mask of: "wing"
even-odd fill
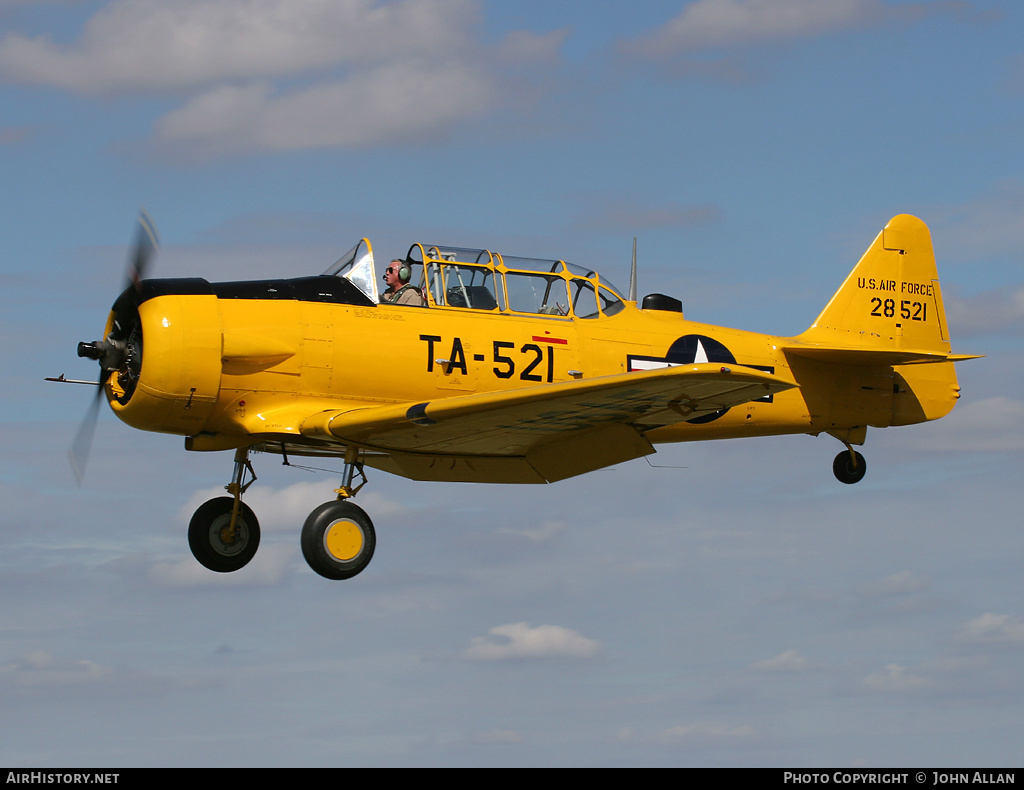
[[[449,397],[420,403],[328,410],[307,417],[298,428],[301,435],[310,439],[355,445],[384,454],[389,460],[368,463],[415,479],[490,480],[497,482],[551,482],[655,452],[643,432],[653,428],[688,420],[794,387],[792,383],[753,369],[708,363],[642,371],[512,390]]]

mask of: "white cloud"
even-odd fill
[[[78,40],[68,45],[56,44],[48,36],[31,37],[9,32],[0,42],[0,75],[12,82],[42,84],[76,91],[105,93],[136,90],[173,89],[255,77],[287,76],[335,65],[386,61],[409,51],[446,50],[464,43],[465,30],[476,18],[476,4],[471,0],[401,0],[384,4],[363,0],[180,0],[170,3],[154,0],[113,0],[88,20]]]
[[[41,4],[45,2],[49,2],[52,0],[0,0],[0,11],[12,9],[22,6],[34,4]],[[74,0],[64,0],[67,2],[74,2]]]
[[[103,679],[112,674],[110,668],[85,660],[58,659],[44,652],[33,652],[19,657],[7,664],[0,667],[0,682],[10,682],[17,685],[40,685],[45,686],[88,683]]]
[[[657,40],[659,49],[695,49],[745,43],[768,39],[809,37],[834,30],[863,25],[878,15],[881,4],[873,0],[699,0],[688,5],[660,31]]]
[[[1004,642],[1019,643],[1024,642],[1024,618],[992,613],[986,613],[968,622],[965,628],[965,634],[971,641],[986,642]]]
[[[519,529],[505,528],[498,530],[499,534],[518,539],[522,539],[531,543],[548,543],[565,531],[565,524],[560,521],[543,520],[538,526],[518,528]]]
[[[251,150],[277,151],[335,147],[367,147],[375,144],[429,138],[444,134],[452,125],[452,120],[466,118],[490,108],[494,93],[488,76],[463,61],[419,63],[408,60],[357,73],[347,79],[323,82],[306,88],[279,93],[266,83],[241,86],[223,85],[201,95],[161,118],[155,127],[156,144],[204,155]]]
[[[951,414],[925,432],[921,432],[910,440],[918,447],[924,449],[971,451],[1018,451],[1024,448],[1024,402],[1001,396],[958,403]]]
[[[720,739],[725,738],[730,739],[751,737],[756,735],[756,730],[749,725],[735,726],[716,724],[692,724],[671,727],[662,732],[657,740],[663,743],[669,743],[693,738],[708,739]]]
[[[943,293],[943,301],[951,334],[954,339],[981,335],[1019,333],[1024,329],[1024,284],[995,289],[964,298],[954,291]]]
[[[758,671],[773,672],[799,672],[811,668],[811,663],[807,658],[799,654],[798,650],[792,649],[783,652],[773,658],[753,663],[750,668]]]
[[[996,184],[984,194],[959,204],[929,207],[922,210],[930,225],[940,270],[951,263],[992,265],[993,260],[1014,267],[1024,262],[1024,181],[1009,179]],[[969,296],[962,296],[954,286],[943,290],[943,300],[950,331],[954,339],[970,336],[992,334],[1020,334],[1024,329],[1024,283],[1005,282],[999,287]]]
[[[927,587],[929,583],[928,579],[919,576],[909,571],[903,571],[862,586],[858,591],[863,595],[869,597],[887,597],[907,594],[920,591]]]
[[[517,744],[523,742],[523,737],[520,732],[513,730],[493,730],[474,736],[473,740],[478,743],[489,744]]]
[[[760,42],[804,39],[842,31],[862,29],[894,19],[910,18],[963,5],[946,3],[930,4],[914,3],[895,6],[878,0],[698,0],[687,5],[676,17],[654,32],[627,45],[627,51],[656,59],[670,57],[683,53],[725,47],[733,47]]]
[[[577,228],[588,229],[622,230],[626,232],[659,228],[678,228],[699,227],[718,223],[721,219],[721,210],[715,204],[682,205],[675,203],[669,203],[659,206],[633,204],[623,201],[615,201],[596,207],[580,216],[576,223]]]
[[[870,674],[864,678],[864,685],[873,690],[880,691],[906,691],[921,688],[928,685],[928,681],[924,678],[914,674],[905,667],[895,663],[890,663],[880,670]]]
[[[481,14],[478,0],[181,0],[172,4],[155,0],[112,0],[87,21],[78,39],[66,44],[12,32],[0,39],[0,81],[44,85],[85,94],[111,94],[168,92],[182,97],[183,104],[158,120],[153,136],[158,149],[191,161],[224,154],[334,147],[353,147],[439,139],[461,124],[494,111],[516,111],[534,94],[545,90],[545,80],[536,78],[556,64],[564,33],[510,32],[503,40],[485,45],[478,30]]]
[[[527,622],[492,627],[487,637],[473,637],[471,646],[464,651],[464,657],[473,660],[506,660],[510,659],[560,657],[589,658],[597,654],[601,643],[584,637],[576,631],[553,625],[542,625],[532,629]]]
[[[243,586],[276,586],[280,584],[294,564],[299,551],[299,547],[286,544],[261,545],[255,557],[242,569],[229,573],[218,573],[207,569],[198,563],[191,555],[175,563],[158,563],[149,570],[149,578],[158,585],[172,587]]]
[[[1024,252],[1024,183],[1018,180],[1007,180],[995,185],[991,191],[975,199],[956,205],[929,209],[929,219],[941,260],[971,260],[1009,253],[1019,255]]]
[[[32,128],[25,126],[18,127],[8,126],[0,126],[0,145],[8,145],[15,144],[27,139],[32,134]]]

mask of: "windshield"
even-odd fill
[[[365,295],[375,303],[379,302],[377,283],[375,276],[372,247],[368,239],[363,238],[334,264],[324,272],[324,276],[336,276],[343,277],[351,282]]]

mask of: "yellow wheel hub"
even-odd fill
[[[339,520],[331,524],[325,532],[324,543],[327,552],[335,559],[341,561],[350,561],[354,559],[361,553],[364,543],[363,531],[354,523],[346,520]]]

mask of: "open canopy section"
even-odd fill
[[[592,319],[617,314],[623,307],[623,292],[595,271],[562,260],[506,256],[488,250],[416,243],[411,246],[404,260],[411,270],[410,281],[420,289],[429,307],[436,307]],[[380,301],[371,242],[364,237],[323,274],[348,279],[375,304]]]
[[[434,245],[413,244],[405,258],[413,272],[413,282],[419,282],[429,306],[583,318],[595,318],[613,315],[623,308],[621,291],[594,271],[560,260],[505,256],[488,250]]]

